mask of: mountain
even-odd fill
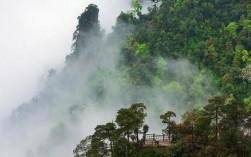
[[[227,98],[231,95],[239,102],[244,103],[247,107],[251,105],[251,83],[250,79],[251,51],[250,39],[251,25],[251,3],[246,0],[233,0],[225,1],[213,0],[209,2],[204,0],[164,0],[157,2],[153,2],[147,13],[142,13],[142,4],[136,0],[132,4],[132,11],[122,12],[118,17],[112,32],[106,35],[101,29],[98,18],[99,12],[98,6],[91,3],[78,18],[78,24],[73,35],[72,53],[66,57],[66,64],[62,71],[50,70],[47,83],[42,91],[28,103],[24,103],[14,110],[4,127],[6,138],[10,138],[10,143],[17,143],[18,155],[26,157],[44,157],[71,156],[75,145],[85,136],[93,132],[93,128],[98,124],[113,120],[117,110],[122,107],[127,107],[131,104],[138,102],[144,103],[148,109],[148,115],[152,115],[145,121],[152,124],[150,130],[154,131],[161,130],[162,125],[159,116],[168,110],[172,110],[181,115],[189,110],[202,108],[211,99],[217,94]]]

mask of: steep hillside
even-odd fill
[[[147,2],[152,4],[147,13],[142,13],[142,4],[138,1],[133,1],[131,11],[121,13],[118,17],[112,32],[107,35],[101,30],[98,18],[99,12],[98,6],[91,3],[78,18],[78,24],[73,35],[72,53],[66,57],[66,65],[62,71],[50,70],[47,83],[43,90],[29,102],[21,105],[14,110],[5,127],[6,137],[11,137],[10,142],[16,142],[20,150],[20,155],[26,157],[58,157],[71,156],[73,148],[83,137],[93,132],[93,128],[98,124],[111,121],[119,108],[126,107],[134,103],[141,102],[146,105],[149,116],[145,121],[152,124],[149,130],[161,132],[162,125],[159,116],[169,110],[175,111],[179,117],[188,110],[199,109],[206,105],[209,99],[213,99],[216,94],[228,99],[235,100],[239,103],[244,104],[247,109],[251,104],[251,79],[250,75],[251,59],[251,5],[249,0],[231,0],[227,1],[213,0],[209,2],[204,0],[164,0],[157,2]]]

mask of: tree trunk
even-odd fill
[[[138,131],[137,129],[136,134],[137,144],[139,142],[138,133],[139,135]]]
[[[216,140],[218,140],[218,106],[216,106]],[[217,105],[218,105],[218,104],[217,103]]]

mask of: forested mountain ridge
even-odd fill
[[[215,129],[216,121],[213,115],[220,113],[221,124],[225,124],[223,128],[229,128],[230,132],[223,132],[221,142],[221,155],[236,155],[240,149],[234,149],[231,143],[223,143],[231,138],[235,145],[248,147],[250,143],[241,143],[245,137],[243,133],[249,130],[251,98],[251,41],[250,37],[251,29],[251,5],[249,0],[230,0],[226,1],[214,0],[209,2],[204,0],[163,0],[152,4],[147,13],[143,13],[141,3],[136,0],[132,2],[132,10],[127,12],[121,12],[111,33],[106,36],[100,27],[98,18],[99,10],[97,5],[90,4],[78,18],[78,24],[73,35],[72,53],[66,57],[66,66],[61,72],[50,71],[48,82],[42,91],[29,102],[22,105],[15,109],[10,120],[10,126],[5,129],[21,136],[23,141],[35,132],[39,135],[35,140],[28,144],[26,156],[46,157],[65,156],[72,155],[72,147],[85,135],[89,134],[96,124],[111,120],[117,109],[142,101],[146,106],[150,114],[148,122],[157,121],[160,114],[164,114],[166,110],[174,110],[179,118],[181,114],[186,113],[183,117],[184,130],[176,130],[180,140],[173,150],[175,156],[191,156],[212,153],[219,143],[214,140],[218,134]],[[160,131],[161,122],[156,123],[156,128],[150,127]],[[198,144],[202,139],[209,142],[203,145]],[[191,133],[191,126],[196,126],[195,132]],[[141,124],[137,128],[136,132],[143,128]],[[195,154],[189,154],[190,150],[194,150]],[[198,138],[191,141],[193,135]],[[220,131],[225,130],[218,126]],[[193,148],[197,143],[199,147]],[[43,134],[39,128],[43,128]],[[36,127],[38,121],[40,125]],[[204,149],[200,149],[201,145]]]
[[[202,70],[211,71],[216,83],[223,93],[228,94],[233,94],[242,101],[249,99],[251,93],[250,74],[250,69],[251,59],[250,55],[251,47],[250,30],[251,24],[250,1],[222,1],[214,0],[209,2],[207,1],[182,0],[178,1],[173,0],[167,1],[163,0],[159,7],[151,8],[149,13],[146,15],[139,14],[139,19],[134,24],[138,25],[137,29],[132,36],[128,39],[130,43],[124,49],[125,64],[130,66],[135,64],[135,60],[140,59],[144,62],[148,61],[145,55],[150,55],[150,60],[155,56],[178,58],[182,57],[186,58],[196,65]],[[153,70],[148,69],[155,75],[159,74],[156,68],[158,61],[149,66]],[[147,76],[138,76],[142,78],[142,83],[146,82],[149,83],[152,81],[146,80]]]
[[[204,1],[186,0],[172,1],[162,0],[160,6],[154,5],[147,14],[141,14],[142,7],[138,1],[133,1],[132,4],[133,11],[128,13],[121,13],[114,28],[115,35],[117,30],[126,34],[126,40],[122,43],[121,60],[119,67],[129,74],[122,80],[137,87],[145,86],[162,88],[165,93],[165,83],[173,90],[181,89],[188,92],[184,98],[187,104],[182,104],[179,108],[190,108],[195,107],[194,109],[186,112],[183,117],[183,122],[178,124],[167,118],[161,122],[168,124],[167,128],[162,132],[170,134],[178,140],[169,149],[147,148],[142,147],[142,141],[135,140],[139,131],[134,132],[133,126],[137,119],[131,120],[130,112],[124,114],[128,114],[128,119],[125,115],[124,121],[129,120],[127,122],[132,130],[128,131],[120,125],[120,121],[116,119],[117,125],[114,122],[96,126],[94,134],[81,141],[74,151],[75,156],[141,156],[154,156],[158,157],[171,156],[250,156],[250,113],[251,84],[250,80],[251,54],[251,40],[250,35],[251,29],[251,5],[249,1]],[[213,90],[211,97],[205,107],[195,105],[193,101],[197,97],[201,97],[200,90],[193,90],[190,88],[184,88],[185,84],[178,79],[177,75],[162,67],[166,66],[170,67],[167,59],[178,59],[185,58],[199,67],[200,73],[204,73],[213,78],[212,84],[216,86],[219,92]],[[117,113],[117,119],[121,115],[125,108],[121,108]],[[165,114],[160,116],[162,120],[169,112],[176,116],[175,112],[169,111]],[[144,132],[143,124],[144,119],[139,128],[135,129]],[[190,78],[191,83],[199,81],[193,77]],[[180,96],[180,92],[175,92]],[[122,150],[122,146],[127,148]]]

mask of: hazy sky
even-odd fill
[[[77,18],[84,10],[89,3],[94,3],[98,5],[100,9],[101,26],[109,30],[114,23],[115,17],[121,12],[119,11],[128,9],[128,0],[46,0],[0,0],[0,119],[10,113],[13,108],[19,105],[23,102],[29,101],[43,86],[43,82],[46,76],[47,71],[52,68],[58,69],[63,67],[66,54],[69,54],[72,41],[72,34],[77,23]]]

